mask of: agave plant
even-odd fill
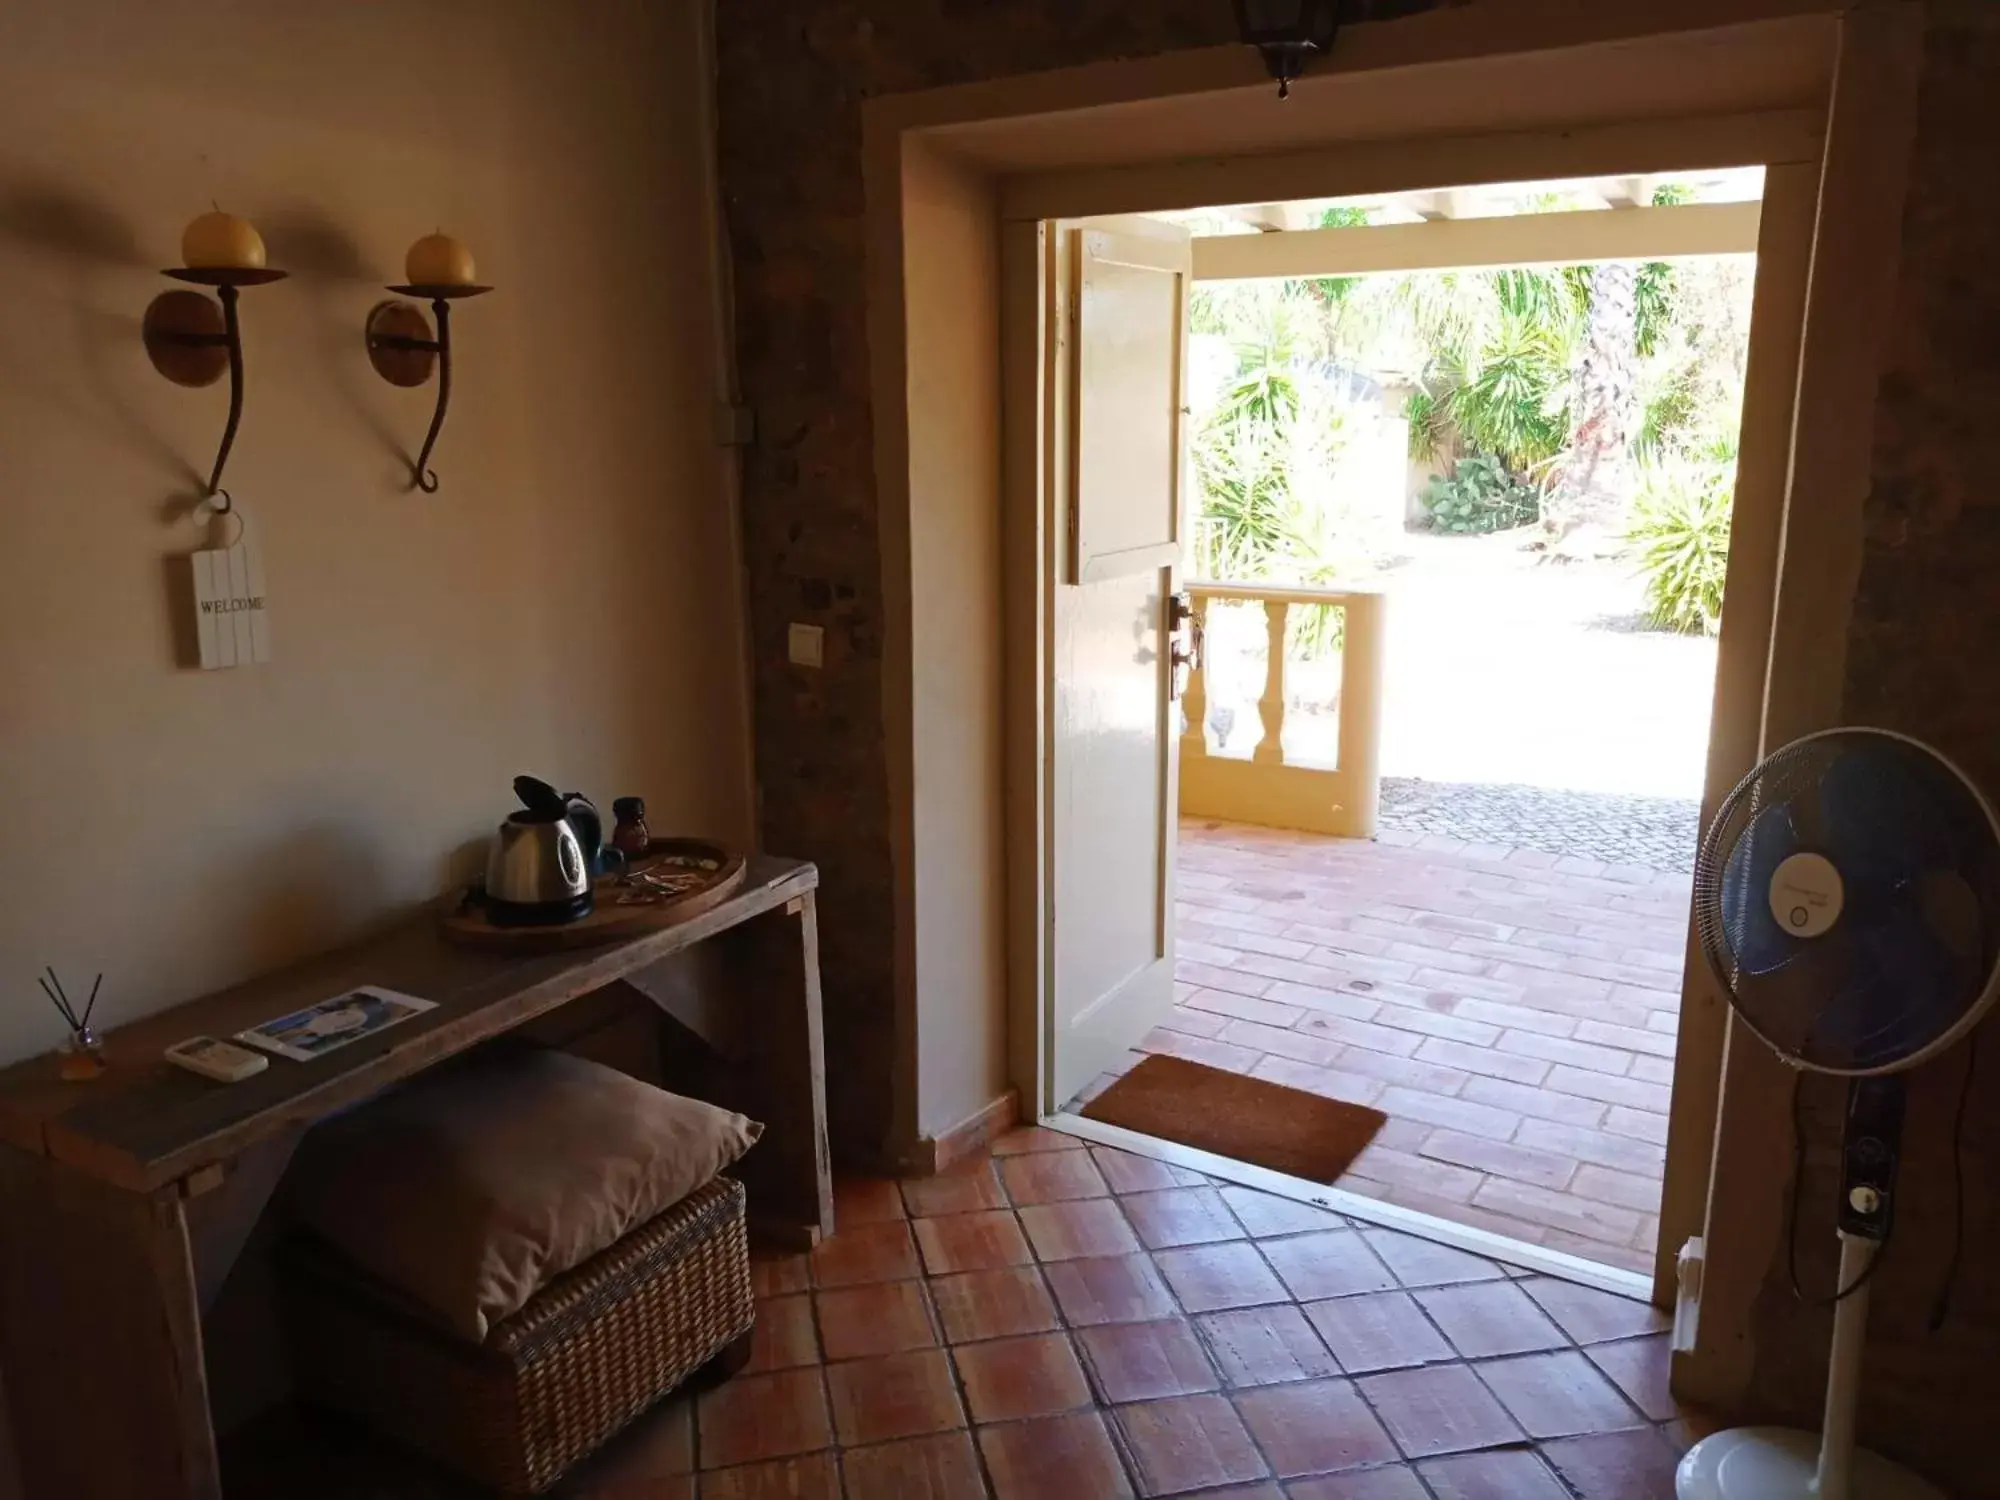
[[[1290,506],[1278,432],[1273,425],[1247,420],[1228,422],[1216,420],[1203,427],[1194,449],[1194,469],[1202,504],[1195,549],[1196,571],[1205,578],[1238,579],[1261,576],[1272,557],[1282,552],[1288,539],[1287,513]]]
[[[1634,508],[1628,538],[1636,545],[1650,618],[1659,627],[1685,633],[1718,634],[1722,613],[1735,485],[1734,455],[1704,459],[1679,457],[1663,460],[1647,467]]]

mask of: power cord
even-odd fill
[[[1962,1258],[1965,1224],[1963,1153],[1965,1124],[1973,1078],[1977,1067],[1980,1033],[1975,1029],[1967,1045],[1967,1061],[1962,1075],[1954,1118],[1952,1154],[1953,1196],[1953,1243],[1943,1281],[1929,1321],[1929,1331],[1934,1334],[1941,1330],[1948,1317]]]
[[[1895,1230],[1895,1218],[1891,1218],[1889,1229],[1866,1267],[1844,1288],[1838,1287],[1832,1297],[1811,1299],[1804,1291],[1798,1268],[1798,1225],[1805,1176],[1806,1146],[1802,1092],[1804,1069],[1794,1071],[1791,1109],[1794,1143],[1794,1178],[1787,1234],[1787,1269],[1792,1293],[1799,1302],[1814,1308],[1831,1308],[1846,1300],[1868,1284],[1886,1256]]]

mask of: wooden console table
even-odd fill
[[[705,914],[603,947],[529,956],[471,950],[445,943],[429,913],[374,940],[135,1022],[106,1037],[110,1071],[92,1084],[62,1084],[50,1055],[0,1071],[0,1359],[27,1496],[42,1500],[216,1500],[221,1494],[204,1359],[202,1320],[274,1191],[305,1128],[396,1083],[713,937],[722,938],[730,1005],[757,1008],[741,1033],[751,1051],[726,1102],[765,1121],[765,1136],[740,1165],[755,1221],[809,1245],[832,1230],[813,865],[758,855],[739,890]],[[163,1063],[163,1048],[193,1034],[224,1036],[366,982],[432,999],[437,1010],[304,1064],[274,1058],[265,1072],[236,1085],[213,1084]]]

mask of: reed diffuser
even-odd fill
[[[103,976],[99,972],[84,1006],[80,1012],[69,999],[54,968],[46,968],[46,979],[38,975],[37,982],[61,1015],[69,1028],[69,1034],[58,1050],[61,1077],[66,1081],[81,1082],[96,1079],[107,1069],[102,1044],[90,1025]]]

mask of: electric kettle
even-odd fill
[[[501,926],[552,925],[579,920],[593,910],[593,877],[602,862],[602,823],[595,805],[578,793],[563,794],[537,778],[519,775],[512,784],[523,805],[500,826],[489,851],[485,881],[485,904],[489,920]]]

